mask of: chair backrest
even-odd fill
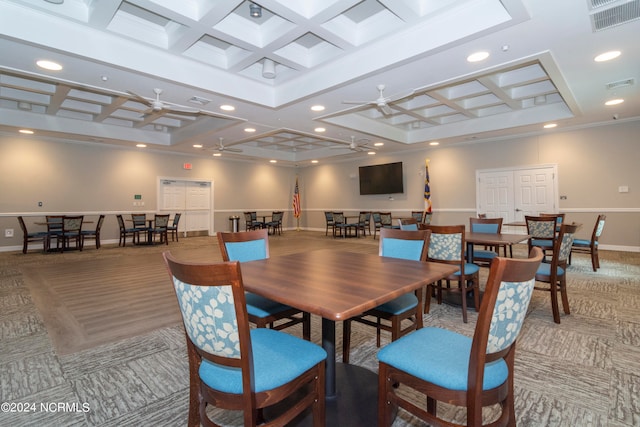
[[[223,261],[236,261],[245,262],[269,258],[268,229],[260,229],[258,230],[234,233],[232,232],[218,232],[217,235],[219,246]]]
[[[576,230],[578,229],[577,225],[567,224],[566,223],[561,225],[554,247],[552,263],[552,269],[554,264],[560,266],[565,266],[570,255]]]
[[[415,219],[416,219],[417,223],[421,223],[423,220],[424,211],[412,211],[411,213],[411,217]]]
[[[63,220],[64,216],[60,215],[48,215],[47,217],[46,215],[47,228],[49,232],[54,231],[61,231],[63,227]]]
[[[396,229],[384,228],[380,230],[379,256],[398,258],[421,261],[425,261],[427,256],[427,252],[429,245],[430,232],[426,230],[406,231]]]
[[[333,224],[333,213],[329,211],[325,211],[324,213],[326,222],[330,225]]]
[[[250,212],[252,222],[253,221],[257,221],[257,213],[256,211],[252,211],[253,212]]]
[[[284,212],[280,211],[274,211],[272,214],[272,221],[280,223],[282,221]]]
[[[470,231],[474,232],[483,233],[487,233],[496,234],[501,233],[503,218],[478,218],[470,217]]]
[[[217,264],[207,264],[180,262],[168,252],[164,252],[163,257],[169,273],[178,301],[186,334],[190,342],[189,351],[194,350],[198,355],[218,364],[242,369],[242,376],[247,379],[251,377],[252,352],[246,303],[239,262],[228,262]],[[204,314],[211,312],[215,307],[215,315]],[[253,380],[247,383],[253,384]]]
[[[105,218],[105,215],[100,215],[96,226],[96,234],[99,234],[100,231]]]
[[[525,220],[527,227],[527,234],[536,239],[547,239],[554,240],[556,233],[556,217],[552,216],[525,216]]]
[[[383,225],[382,224],[381,216],[380,212],[373,212],[372,215],[372,217],[374,221],[374,225],[379,226]]]
[[[384,226],[392,226],[392,214],[389,212],[380,212],[380,216],[381,224]]]
[[[483,219],[487,218],[487,215],[486,214],[478,213],[477,216],[478,218]]]
[[[155,228],[165,228],[168,226],[170,214],[155,214],[154,220],[154,224]]]
[[[84,216],[63,216],[63,224],[62,228],[63,232],[77,232],[81,230]]]
[[[459,225],[443,226],[429,225],[425,228],[431,231],[431,235],[428,256],[428,260],[431,261],[453,264],[464,264],[465,234],[465,225]]]
[[[369,211],[361,211],[360,214],[364,214],[365,216],[365,222],[368,223],[370,222],[371,216],[371,212]]]
[[[172,222],[173,227],[177,227],[179,223],[179,221],[181,217],[181,213],[176,213],[173,219],[173,224]]]
[[[604,228],[606,217],[606,215],[602,214],[600,214],[597,219],[594,228],[591,239],[591,243],[594,244],[598,242],[598,240],[602,233]]]
[[[556,219],[556,225],[559,227],[563,222],[565,217],[565,213],[540,213],[539,216],[544,217],[555,217]]]
[[[473,339],[469,364],[468,388],[471,396],[482,391],[483,372],[485,364],[505,357],[512,350],[525,318],[535,283],[535,275],[543,257],[543,251],[536,247],[531,250],[528,259],[521,259],[496,257],[491,265],[484,295],[481,304]]]
[[[134,228],[135,227],[146,227],[146,214],[141,214],[133,213],[131,215]]]
[[[29,235],[24,221],[22,216],[18,216],[18,220],[22,231],[25,236]]]
[[[369,221],[370,213],[368,212],[360,212],[359,215],[358,220],[358,224],[362,226],[363,226],[367,225],[368,219]]]
[[[418,220],[417,222],[416,218],[411,217],[413,218],[406,218],[398,219],[398,222],[401,230],[403,230],[414,231],[419,229],[418,224]]]
[[[116,216],[120,230],[121,232],[125,230],[126,228],[124,220],[122,215],[120,214],[116,215]]]
[[[244,214],[245,222],[250,225],[251,225],[253,221],[252,217],[251,212],[244,212]]]
[[[341,224],[345,223],[345,219],[344,214],[343,212],[333,212],[333,218],[334,224]]]
[[[423,224],[430,224],[431,222],[432,217],[432,213],[428,212],[425,212],[423,219]]]

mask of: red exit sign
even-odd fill
[[[183,169],[187,170],[191,170],[192,168],[192,164],[190,163],[184,163],[183,165]]]

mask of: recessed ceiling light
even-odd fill
[[[277,163],[277,160],[272,159],[271,161],[270,159],[270,163]]]
[[[34,131],[26,129],[21,129],[20,128],[19,133],[26,134],[34,134]]]
[[[225,111],[234,111],[235,109],[235,107],[231,105],[225,104],[223,105],[221,105],[220,108],[221,109]]]
[[[549,123],[542,126],[546,129],[548,129],[557,127],[557,124],[555,123]]]
[[[248,127],[244,129],[245,132],[250,133],[256,132],[256,129],[254,128]]]
[[[316,164],[320,161],[316,160],[312,160],[311,162],[312,164]]]
[[[204,146],[201,144],[195,144],[194,143],[193,148],[201,148]]]
[[[213,156],[216,157],[221,157],[222,155],[222,153],[214,153]]]
[[[140,143],[135,145],[137,146],[135,147],[141,148],[145,148],[148,146],[145,144]]]
[[[605,103],[606,107],[607,106],[617,105],[620,104],[624,102],[624,99],[619,98],[617,99],[613,99],[606,102]]]
[[[326,131],[326,129],[322,127],[318,127],[313,130],[316,132],[321,133]]]
[[[472,54],[467,57],[467,61],[470,62],[478,62],[484,60],[489,57],[489,52],[485,51],[480,51]]]
[[[437,141],[433,141],[429,143],[429,145],[434,146],[438,146],[440,143]]]
[[[311,108],[312,111],[324,111],[325,109],[326,108],[322,105],[313,105]]]
[[[64,2],[64,0],[44,0],[46,1],[53,4],[63,4]]]
[[[377,153],[374,151],[370,151],[366,153],[369,155],[374,155]]]
[[[379,146],[383,146],[385,144],[382,142],[378,142],[374,143],[374,146],[379,147]]]
[[[63,66],[55,62],[47,60],[38,60],[36,63],[39,67],[45,69],[53,71],[57,71],[62,70]]]
[[[616,58],[620,56],[622,52],[618,51],[614,50],[615,51],[610,51],[597,55],[594,59],[595,62],[603,62],[611,60]]]

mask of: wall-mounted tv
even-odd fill
[[[402,162],[359,167],[359,174],[360,194],[365,195],[384,194],[403,193],[403,173]]]

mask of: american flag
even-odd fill
[[[425,212],[427,213],[431,213],[432,211],[431,196],[429,178],[429,159],[426,159],[425,172],[424,194]]]
[[[292,207],[293,205],[293,214],[295,218],[299,218],[301,213],[300,198],[299,188],[298,183],[298,178],[296,178],[295,190],[294,191]]]

